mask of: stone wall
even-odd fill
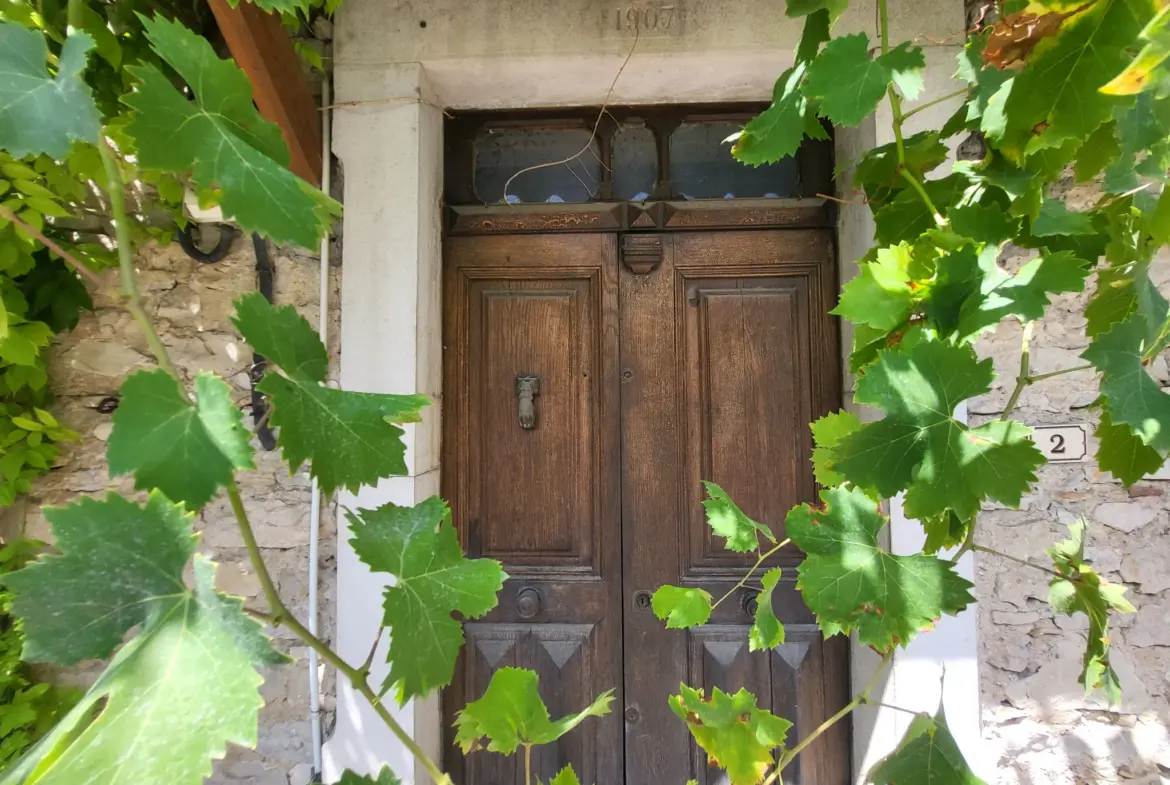
[[[141,334],[128,314],[111,299],[98,296],[94,313],[84,314],[77,329],[57,341],[50,362],[50,377],[57,395],[55,413],[82,434],[81,442],[71,445],[22,506],[28,535],[44,539],[51,537],[39,506],[65,503],[81,494],[103,493],[108,489],[131,492],[128,478],[109,478],[104,446],[111,429],[110,415],[99,412],[98,403],[115,394],[125,375],[153,364]],[[251,239],[239,236],[227,257],[215,264],[201,264],[190,259],[177,244],[143,249],[138,258],[140,288],[174,364],[188,379],[198,370],[212,370],[227,378],[240,405],[250,412],[250,349],[244,345],[229,319],[234,298],[256,289],[255,260]],[[257,750],[231,748],[212,781],[270,785],[303,785],[309,781],[311,756],[306,650],[288,632],[276,631],[277,644],[296,659],[296,664],[266,670]],[[269,569],[286,603],[302,622],[307,618],[310,481],[304,470],[291,477],[278,452],[265,452],[255,440],[257,471],[239,476],[243,496]],[[229,505],[223,498],[212,501],[198,516],[196,526],[202,533],[200,549],[218,561],[217,582],[221,590],[246,597],[249,606],[264,608],[260,585],[251,569]],[[275,302],[294,305],[315,327],[318,319],[319,263],[315,257],[295,255],[273,248]],[[321,520],[319,608],[322,634],[328,641],[333,637],[335,527],[331,510],[325,509]],[[327,735],[333,721],[333,671],[322,668],[323,727]],[[336,307],[340,268],[332,268],[331,355],[336,373],[339,321]],[[101,669],[98,664],[67,674],[70,680],[85,684]]]
[[[1113,663],[1121,679],[1124,697],[1120,708],[1112,711],[1098,695],[1087,697],[1077,683],[1087,627],[1086,617],[1055,616],[1047,602],[1047,578],[1042,573],[992,555],[978,554],[976,578],[980,617],[980,658],[982,710],[988,772],[996,771],[996,782],[1005,785],[1080,785],[1084,783],[1157,783],[1170,781],[1170,561],[1170,483],[1147,479],[1128,490],[1095,467],[1096,444],[1091,440],[1086,462],[1047,465],[1039,473],[1039,482],[1018,511],[987,507],[980,517],[980,543],[1002,552],[1046,562],[1045,548],[1067,536],[1067,525],[1082,516],[1088,521],[1087,556],[1109,580],[1125,584],[1137,614],[1118,615],[1111,635]],[[1026,389],[1013,416],[1029,424],[1085,423],[1095,428],[1096,376],[1090,371],[1040,381]],[[1088,346],[1083,315],[1087,293],[1057,297],[1046,318],[1035,326],[1030,357],[1033,374],[1085,364],[1078,356]],[[981,355],[993,357],[998,378],[994,391],[970,404],[971,422],[982,423],[1001,412],[1015,382],[1020,354],[1020,326],[1005,324],[979,344]],[[1073,188],[1064,195],[1071,209],[1085,209],[1097,194],[1093,188]],[[1164,293],[1170,283],[1170,254],[1157,261],[1153,278]],[[1164,385],[1170,384],[1165,357],[1153,362],[1149,371]],[[1027,251],[1008,252],[1004,266],[1013,269],[1030,257]]]

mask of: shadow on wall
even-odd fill
[[[1170,709],[1164,691],[1169,673],[1160,673],[1160,684],[1141,679],[1134,665],[1134,656],[1153,653],[1165,661],[1167,650],[1146,652],[1121,645],[1114,649],[1114,663],[1122,682],[1124,695],[1121,706],[1110,708],[1100,696],[1085,696],[1076,683],[1085,633],[1059,630],[1043,665],[1006,686],[1001,693],[1006,697],[997,705],[988,705],[986,692],[983,712],[986,752],[997,755],[995,785],[1159,785],[1170,782]]]

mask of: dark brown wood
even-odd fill
[[[232,56],[251,81],[254,100],[262,116],[279,126],[289,150],[291,171],[314,186],[319,186],[322,165],[321,118],[299,58],[294,50],[289,36],[282,26],[278,16],[264,11],[252,3],[242,2],[233,7],[225,0],[209,0],[209,4]]]
[[[686,229],[742,228],[801,228],[828,227],[832,225],[830,213],[825,199],[820,198],[804,199],[771,199],[699,200],[687,202],[669,202],[664,205],[664,213],[659,225],[667,230]]]
[[[569,233],[592,232],[611,232],[626,227],[629,206],[625,204],[611,204],[593,203],[572,205],[532,205],[454,206],[449,209],[449,225],[448,234],[452,236],[565,232]]]
[[[449,238],[446,249],[443,489],[470,554],[500,559],[510,575],[496,612],[465,627],[467,646],[444,700],[446,727],[462,704],[481,695],[493,670],[507,664],[535,668],[554,716],[578,709],[604,688],[619,687],[613,714],[585,725],[534,758],[535,774],[544,779],[571,761],[584,782],[612,785],[723,782],[666,704],[681,683],[732,690],[746,687],[777,714],[794,721],[793,739],[808,733],[849,700],[848,640],[822,638],[793,584],[800,553],[788,547],[768,563],[786,568],[772,607],[787,629],[787,641],[769,653],[748,653],[754,591],[742,590],[718,607],[709,623],[689,631],[667,630],[645,601],[663,583],[702,587],[718,598],[732,587],[755,558],[729,553],[710,534],[702,508],[702,479],[718,482],[751,515],[783,537],[783,516],[794,504],[815,499],[809,422],[840,404],[837,333],[830,311],[836,290],[830,230],[804,229],[658,233],[653,235],[567,234]],[[848,723],[842,723],[808,748],[783,779],[789,785],[845,785],[851,773]],[[513,785],[523,780],[522,761],[479,751],[464,759],[452,746],[448,730],[446,765],[459,785]],[[617,262],[629,237],[646,237],[661,246],[662,262],[639,273]],[[517,376],[539,376],[535,429],[517,423]]]
[[[795,571],[788,568],[774,596],[773,609],[789,630],[788,641],[768,656],[749,654],[747,639],[753,593],[742,591],[719,607],[708,625],[685,632],[671,630],[629,599],[665,584],[698,586],[719,597],[729,590],[755,558],[726,552],[711,536],[703,515],[701,479],[719,482],[746,511],[783,537],[783,516],[792,505],[815,499],[815,485],[808,463],[811,447],[808,422],[838,405],[840,399],[835,326],[829,314],[835,293],[830,232],[821,230],[665,234],[665,262],[647,277],[621,272],[623,586],[626,706],[636,710],[626,732],[626,783],[721,782],[663,700],[683,681],[706,688],[749,689],[776,713],[793,719],[805,733],[848,701],[847,641],[823,643],[794,586]],[[813,743],[788,782],[804,785],[838,785],[849,780],[849,744],[845,730]],[[791,547],[769,561],[793,566],[801,556]]]
[[[783,228],[826,228],[832,226],[832,209],[824,198],[801,199],[760,199],[674,201],[643,204],[615,203],[453,206],[448,209],[448,233],[453,236],[501,234],[607,232],[629,229],[652,231]]]
[[[466,643],[452,687],[445,691],[448,769],[459,783],[523,783],[523,761],[481,751],[465,758],[454,749],[450,726],[455,711],[482,694],[494,669],[510,665],[531,668],[539,673],[541,694],[555,716],[579,710],[605,689],[621,689],[621,579],[618,453],[617,290],[616,234],[448,239],[445,270],[444,492],[469,554],[499,559],[510,576],[495,612],[465,627]],[[534,752],[532,773],[546,783],[569,760],[585,782],[620,782],[622,762],[621,710]],[[536,427],[526,429],[518,421],[516,377],[537,376]]]

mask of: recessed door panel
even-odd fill
[[[797,723],[794,735],[816,726],[848,701],[847,641],[823,642],[794,585],[798,551],[790,545],[764,563],[786,568],[773,597],[773,610],[791,632],[786,643],[771,653],[749,652],[747,638],[757,600],[755,589],[734,587],[758,555],[730,553],[711,534],[704,518],[702,480],[711,480],[723,487],[748,515],[770,526],[781,540],[785,513],[799,502],[815,500],[809,421],[836,407],[838,399],[837,345],[832,317],[833,277],[830,234],[820,231],[745,231],[718,233],[681,233],[663,236],[663,262],[645,275],[623,267],[621,282],[622,389],[624,593],[630,597],[666,584],[702,587],[718,599],[731,592],[706,625],[685,631],[669,630],[648,611],[627,610],[624,619],[626,705],[637,709],[626,733],[626,783],[687,782],[725,784],[726,774],[706,766],[706,759],[664,701],[683,681],[706,689],[751,690],[762,706]],[[809,746],[804,767],[785,772],[786,784],[846,783],[849,775],[848,735],[843,729]],[[668,754],[686,748],[688,756]]]
[[[607,689],[621,690],[621,586],[617,392],[617,277],[614,236],[596,235],[460,238],[448,242],[445,269],[444,490],[469,555],[500,560],[510,577],[500,594],[498,607],[485,618],[465,624],[466,646],[453,683],[444,696],[448,770],[458,782],[479,785],[515,785],[524,781],[523,758],[480,752],[464,757],[456,751],[450,725],[458,708],[482,695],[496,669],[511,666],[537,671],[541,695],[554,716],[577,711]],[[620,782],[623,739],[620,710],[533,753],[533,776],[546,783],[570,760],[584,782]]]
[[[799,270],[784,276],[751,275],[750,269],[737,277],[724,277],[717,269],[675,273],[685,304],[679,313],[683,351],[679,358],[686,440],[683,447],[689,497],[701,491],[701,480],[715,481],[743,508],[753,510],[760,520],[774,522],[778,537],[783,537],[782,522],[787,511],[811,494],[813,481],[807,458],[811,450],[812,401],[809,386],[811,349],[807,273]],[[741,571],[742,558],[728,553],[706,524],[703,507],[691,505],[687,511],[687,577]]]

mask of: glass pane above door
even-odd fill
[[[730,155],[730,143],[724,141],[742,128],[742,124],[726,122],[685,122],[670,135],[669,150],[671,191],[686,199],[781,198],[799,195],[799,165],[796,157],[790,157],[773,164],[756,167],[741,164]]]
[[[602,169],[599,146],[589,129],[581,128],[545,128],[520,127],[486,129],[476,138],[474,150],[474,191],[477,198],[485,204],[508,203],[578,203],[588,201],[597,195],[600,186]]]
[[[612,173],[614,198],[624,201],[642,202],[650,198],[654,191],[658,178],[657,144],[655,134],[645,124],[638,121],[631,121],[621,124],[614,133],[612,145]]]

